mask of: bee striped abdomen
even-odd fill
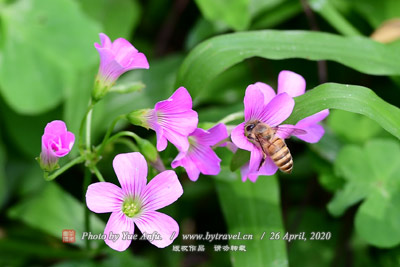
[[[270,144],[268,148],[268,153],[278,168],[282,171],[286,173],[291,173],[293,166],[293,162],[292,157],[288,148],[283,140],[279,138],[275,138]]]

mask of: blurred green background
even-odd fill
[[[176,169],[185,192],[177,202],[163,210],[179,223],[181,233],[248,233],[259,237],[264,230],[269,239],[271,231],[296,233],[331,232],[330,240],[298,241],[286,242],[281,240],[231,241],[229,245],[247,245],[247,252],[216,252],[213,245],[227,245],[228,241],[188,241],[178,237],[172,245],[160,250],[148,242],[134,241],[127,251],[120,253],[112,250],[101,241],[91,241],[89,251],[79,236],[85,229],[84,166],[75,166],[52,182],[45,182],[40,168],[35,159],[40,154],[42,130],[49,121],[61,118],[77,137],[80,121],[85,112],[99,62],[98,54],[93,44],[99,41],[98,33],[104,32],[113,40],[119,37],[126,38],[149,59],[150,70],[134,70],[122,76],[117,84],[123,85],[133,81],[142,81],[146,86],[142,91],[125,94],[111,93],[95,107],[93,118],[94,143],[98,144],[109,125],[116,116],[140,108],[152,108],[156,102],[168,98],[177,87],[178,72],[184,72],[183,61],[196,45],[211,37],[228,33],[264,29],[321,31],[351,38],[366,38],[390,19],[400,18],[400,0],[308,0],[202,0],[148,1],[129,0],[0,0],[0,266],[229,266],[306,266],[400,266],[400,148],[398,139],[387,132],[375,121],[362,115],[334,109],[325,123],[326,134],[320,142],[312,145],[292,140],[287,141],[294,158],[295,170],[290,176],[279,173],[271,177],[260,177],[255,184],[240,181],[238,173],[230,169],[231,153],[222,147],[215,150],[223,160],[222,171],[217,177],[203,176],[195,183],[191,182],[182,168]],[[249,58],[228,69],[208,83],[200,84],[201,96],[194,98],[194,109],[199,113],[199,122],[216,122],[229,114],[243,109],[243,98],[246,86],[259,80],[276,88],[278,73],[285,68],[305,76],[308,90],[324,82],[360,85],[367,87],[389,104],[400,107],[400,60],[393,65],[394,72],[363,71],[363,65],[380,64],[372,60],[353,68],[340,63],[346,55],[334,61],[315,61],[315,57],[286,56],[282,59]],[[115,154],[131,151],[121,143],[108,146],[99,167],[107,181],[118,184],[111,164]],[[399,26],[389,29],[383,28],[384,34],[394,36],[387,44],[375,46],[398,57],[400,53]],[[102,233],[109,214],[91,214],[91,233]],[[117,127],[131,130],[155,143],[154,132],[119,123]],[[206,252],[174,252],[173,245],[205,245]],[[77,243],[62,244],[61,232],[64,228],[77,230]],[[170,144],[166,151],[159,153],[167,167],[178,152]],[[378,62],[392,59],[386,58],[377,50],[369,56]],[[77,156],[78,151],[76,145],[69,157]],[[367,39],[373,52],[376,47]]]

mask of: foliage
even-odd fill
[[[303,1],[285,0],[175,1],[101,0],[0,0],[0,264],[8,266],[33,265],[67,266],[71,265],[210,266],[399,266],[400,224],[400,108],[400,39],[384,45],[368,37],[385,22],[400,15],[400,3],[395,0],[374,1],[314,0]],[[112,159],[119,153],[140,151],[149,162],[149,173],[156,175],[160,164],[169,168],[178,151],[170,144],[162,153],[155,150],[156,136],[153,132],[114,119],[135,110],[153,108],[156,102],[167,98],[180,86],[186,87],[190,93],[202,127],[207,129],[221,121],[231,129],[243,121],[243,97],[247,85],[262,81],[276,88],[276,76],[283,69],[292,70],[304,76],[307,82],[307,93],[295,98],[294,112],[285,122],[291,124],[326,108],[332,111],[324,124],[326,132],[320,143],[307,145],[294,139],[287,142],[294,159],[294,170],[290,176],[279,172],[272,176],[261,176],[255,183],[241,181],[240,169],[249,159],[249,153],[240,149],[234,153],[223,147],[214,149],[221,159],[221,172],[215,176],[201,175],[197,182],[190,181],[183,168],[175,168],[185,192],[177,203],[161,210],[175,218],[180,227],[180,234],[171,246],[161,250],[146,242],[134,241],[129,250],[121,253],[113,251],[100,240],[81,240],[82,232],[102,233],[108,217],[90,212],[85,205],[86,188],[92,181],[82,167],[97,166],[107,182],[119,184],[112,169]],[[40,152],[40,142],[44,127],[52,120],[63,120],[78,138],[81,118],[85,116],[99,60],[94,44],[102,31],[113,39],[125,37],[149,58],[150,70],[134,70],[123,75],[109,93],[93,109],[91,150],[102,152],[101,156],[85,162],[79,155],[78,141],[69,156],[60,160],[61,167],[78,158],[77,164],[50,182],[44,181],[42,172],[34,159]],[[253,240],[184,240],[182,234],[253,234]],[[110,126],[136,134],[99,146]],[[75,229],[78,241],[68,245],[61,242],[62,229]],[[172,247],[205,245],[205,252],[175,252]],[[309,237],[307,241],[282,239],[286,233],[297,234],[303,232]],[[311,232],[330,232],[330,240],[309,240]],[[215,251],[217,245],[231,247],[244,245],[247,251]],[[281,234],[279,240],[271,240],[272,232]]]

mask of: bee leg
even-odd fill
[[[263,154],[263,157],[260,163],[258,170],[259,171],[261,167],[265,164],[265,160],[267,156],[264,152]]]

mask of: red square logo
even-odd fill
[[[75,230],[69,229],[66,229],[62,230],[62,242],[65,243],[74,243],[75,241],[75,234],[76,234]]]

